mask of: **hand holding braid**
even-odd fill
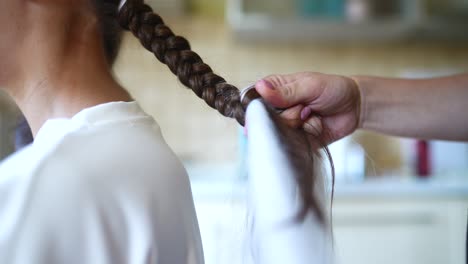
[[[143,46],[154,54],[158,60],[167,65],[171,71],[175,74],[184,85],[193,90],[196,95],[201,98],[210,106],[216,109],[223,115],[227,117],[234,118],[242,125],[244,125],[245,111],[240,102],[240,93],[237,88],[229,84],[221,77],[213,73],[212,69],[194,52],[191,50],[190,45],[186,39],[175,35],[170,28],[165,25],[161,17],[154,13],[150,6],[146,5],[142,0],[127,0],[119,14],[119,22],[122,27],[132,32],[141,42]]]

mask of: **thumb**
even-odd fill
[[[263,99],[264,99],[273,106],[279,108],[288,108],[300,104],[306,104],[318,97],[315,95],[320,94],[317,88],[321,86],[315,85],[319,81],[298,75],[272,75],[261,80],[256,83],[256,89]]]

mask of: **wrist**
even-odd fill
[[[367,106],[366,102],[365,91],[363,83],[363,77],[359,76],[350,76],[349,78],[353,81],[355,88],[357,91],[358,98],[357,102],[356,109],[357,122],[356,129],[360,129],[364,128],[364,124],[366,119],[367,111]]]

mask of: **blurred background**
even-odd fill
[[[253,84],[256,80],[273,73],[291,73],[301,71],[314,71],[347,75],[374,75],[390,77],[424,78],[468,72],[468,0],[400,0],[390,1],[368,0],[147,0],[175,32],[191,40],[192,46],[215,71],[240,88]],[[468,204],[468,144],[461,143],[394,138],[367,132],[359,132],[330,146],[337,171],[333,215],[336,253],[340,263],[425,263],[465,263],[465,238]],[[220,116],[179,83],[173,75],[150,54],[131,35],[125,34],[121,53],[115,68],[116,76],[148,113],[154,116],[161,127],[165,138],[185,164],[190,174],[205,250],[207,264],[231,264],[250,263],[248,247],[245,242],[246,222],[245,200],[246,180],[244,156],[246,140],[237,124]],[[15,105],[4,95],[0,95],[0,159],[6,157],[14,151],[15,129],[18,112]]]

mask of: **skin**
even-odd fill
[[[359,129],[370,130],[390,135],[426,139],[434,139],[458,141],[468,141],[468,117],[466,110],[468,99],[468,74],[462,74],[448,77],[420,80],[379,78],[380,77],[359,76],[349,77],[308,72],[285,75],[271,75],[258,82],[255,87],[265,100],[276,107],[288,109],[281,114],[294,128],[303,127],[305,131],[321,139],[327,143],[331,143],[348,135]]]
[[[1,0],[0,5],[0,58],[0,87],[6,91],[18,105],[29,123],[34,136],[47,119],[58,118],[70,118],[83,109],[104,103],[116,101],[132,101],[130,95],[115,81],[105,57],[96,16],[93,12],[90,3],[86,0]]]

